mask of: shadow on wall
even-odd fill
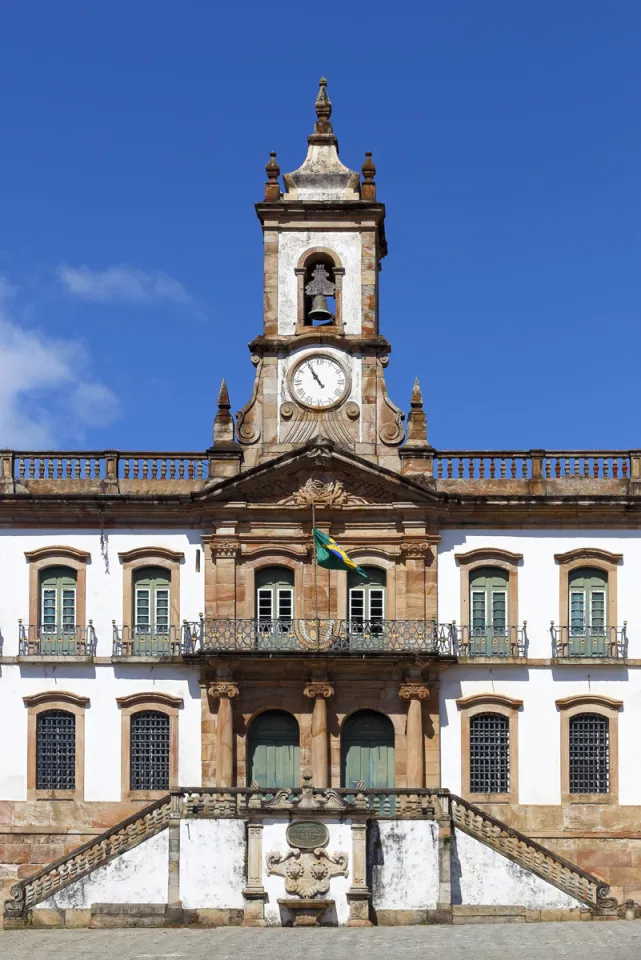
[[[455,832],[453,830],[450,845],[450,860],[451,882],[451,901],[452,905],[462,905],[461,879],[462,873]]]

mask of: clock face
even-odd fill
[[[350,387],[348,375],[342,365],[332,357],[325,355],[312,355],[304,359],[297,364],[290,375],[290,388],[297,401],[303,405],[315,409],[332,407],[338,405],[348,394]]]

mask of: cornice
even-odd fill
[[[572,562],[576,560],[594,560],[616,565],[622,562],[623,558],[623,554],[616,554],[599,548],[587,547],[582,547],[567,552],[554,555],[555,562],[562,564]]]
[[[41,560],[53,558],[62,558],[71,559],[81,563],[88,563],[92,560],[89,552],[72,547],[63,545],[52,545],[43,547],[30,551],[25,551],[25,557],[28,562],[37,562]]]
[[[513,565],[519,564],[523,559],[523,555],[498,548],[486,547],[488,548],[478,548],[468,552],[455,554],[455,560],[460,564],[465,565],[482,560],[492,560],[501,561]]]
[[[88,697],[84,696],[80,696],[68,691],[48,691],[28,696],[23,697],[24,704],[29,707],[36,706],[50,702],[64,702],[79,707],[85,707],[89,705],[90,701]]]
[[[501,706],[516,710],[520,709],[523,704],[523,700],[514,699],[500,694],[488,692],[489,693],[480,693],[457,699],[456,704],[459,709],[464,709],[483,704]]]
[[[155,558],[164,559],[172,562],[179,563],[184,561],[185,557],[184,553],[172,550],[168,548],[160,546],[142,546],[128,551],[117,553],[121,563],[129,563],[141,559],[147,558],[151,559]]]
[[[585,693],[587,694],[579,694],[556,700],[555,703],[558,708],[562,710],[578,706],[601,706],[616,711],[620,710],[623,706],[623,701],[613,699],[603,695]]]
[[[155,691],[151,692],[142,692],[116,698],[119,707],[130,707],[142,704],[155,704],[179,708],[183,707],[184,703],[183,699],[167,693]]]

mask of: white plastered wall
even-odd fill
[[[245,861],[246,829],[244,819],[187,819],[181,821],[180,878],[180,893],[183,906],[188,909],[208,908],[213,909],[245,909],[245,901],[242,892],[245,886],[244,865]]]
[[[460,664],[443,672],[441,680],[441,757],[443,786],[459,794],[461,789],[461,718],[455,700],[475,694],[493,692],[524,701],[518,716],[519,802],[525,804],[557,804],[561,803],[560,762],[560,716],[554,701],[580,693],[593,693],[624,701],[619,716],[619,803],[641,805],[641,767],[633,762],[641,719],[641,668],[633,666],[592,663],[527,666],[498,664]],[[588,545],[624,555],[618,570],[618,625],[629,619],[629,658],[641,658],[641,615],[637,591],[641,580],[641,538],[636,531],[597,531],[586,534],[570,534],[557,531],[462,531],[444,530],[438,552],[439,622],[460,621],[460,569],[454,555],[483,547],[496,547],[524,555],[519,570],[519,621],[527,620],[530,658],[551,659],[550,621],[559,619],[559,567],[553,555]]]
[[[310,248],[321,247],[336,252],[345,270],[342,283],[342,316],[345,333],[357,335],[361,332],[362,307],[361,302],[361,234],[357,231],[315,231],[294,230],[279,232],[278,261],[278,330],[280,335],[295,335],[297,320],[297,278],[295,272],[301,256]]]
[[[372,867],[372,904],[376,910],[408,910],[435,909],[438,901],[439,882],[438,825],[435,821],[417,820],[381,821],[370,822],[369,857]]]

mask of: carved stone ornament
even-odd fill
[[[281,418],[284,420],[290,420],[294,415],[296,409],[293,403],[288,401],[281,404],[280,411]]]
[[[234,542],[219,542],[213,541],[211,544],[211,553],[213,558],[232,558],[236,556],[240,548],[239,544]]]
[[[329,699],[335,692],[334,687],[329,682],[308,682],[304,688],[304,695],[312,699],[319,698]]]
[[[429,689],[426,685],[419,683],[404,683],[400,685],[399,692],[400,699],[409,700],[417,699],[423,701],[429,696]]]
[[[286,890],[288,894],[307,899],[321,896],[329,891],[331,878],[335,876],[348,876],[348,855],[344,852],[330,853],[321,847],[307,853],[295,848],[290,848],[283,855],[274,850],[266,856],[267,873],[284,877]]]
[[[239,695],[239,687],[237,683],[228,681],[219,681],[210,684],[208,687],[208,694],[214,699],[222,699],[220,698],[232,699]]]
[[[417,558],[429,556],[430,551],[430,544],[427,542],[408,542],[402,543],[400,547],[401,555],[410,558]]]
[[[332,507],[353,506],[358,506],[373,502],[389,499],[384,490],[376,484],[359,483],[355,491],[347,491],[342,480],[331,479],[327,476],[309,478],[295,491],[287,491],[282,483],[277,487],[265,489],[264,496],[281,494],[278,500],[278,505],[308,507],[313,504]]]
[[[347,417],[351,420],[357,420],[360,415],[360,408],[357,403],[350,401],[345,405],[345,413]]]

